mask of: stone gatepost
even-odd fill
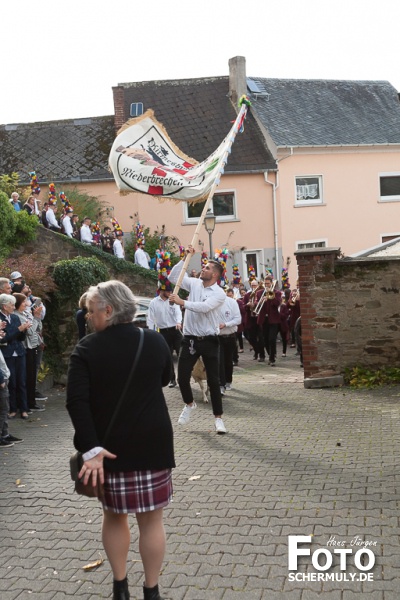
[[[335,267],[335,261],[340,254],[340,248],[312,248],[295,252],[298,264],[299,280],[303,359],[305,380],[304,384],[306,388],[317,387],[329,387],[343,384],[343,378],[340,374],[338,357],[340,350],[338,340],[338,329],[337,290],[334,271]]]

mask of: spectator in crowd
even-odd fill
[[[83,338],[88,333],[87,328],[88,330],[87,307],[86,301],[87,295],[87,291],[79,298],[79,308],[76,314],[76,321],[78,329],[78,336],[79,340]]]
[[[11,294],[12,292],[12,286],[10,282],[10,279],[2,277],[0,279],[0,294]]]
[[[26,391],[26,352],[22,342],[26,336],[26,331],[30,326],[29,322],[21,323],[17,315],[14,314],[16,302],[16,297],[6,294],[0,294],[0,319],[6,322],[5,335],[2,341],[7,344],[2,349],[3,355],[10,373],[9,383],[10,407],[9,417],[14,418],[19,408],[22,419],[28,419],[28,409]]]
[[[75,431],[74,446],[83,453],[83,466],[80,473],[86,483],[104,483],[102,539],[113,573],[113,600],[128,600],[127,561],[130,543],[129,513],[134,513],[139,528],[139,548],[144,570],[144,600],[162,600],[158,586],[158,582],[165,551],[166,540],[163,522],[163,509],[172,499],[172,470],[174,466],[173,431],[162,389],[169,382],[171,357],[166,343],[158,333],[144,329],[144,342],[138,365],[121,409],[121,413],[113,424],[106,445],[102,448],[102,439],[127,381],[139,346],[140,330],[132,323],[136,310],[135,298],[129,288],[119,281],[108,281],[89,288],[87,298],[90,317],[96,330],[94,334],[84,338],[77,344],[70,358],[67,389],[67,406]]]
[[[111,228],[107,226],[103,228],[103,234],[102,234],[100,239],[101,243],[101,247],[103,251],[109,254],[113,254],[113,243],[114,241]]]
[[[25,284],[22,274],[18,271],[15,271],[11,273],[10,278],[11,283],[12,291],[21,291],[23,288]],[[20,290],[16,289],[14,290],[15,286],[21,286]]]
[[[35,198],[32,196],[30,196],[27,200],[23,207],[23,211],[24,210],[30,215],[35,215]]]
[[[53,204],[48,204],[46,215],[47,222],[48,226],[49,229],[56,232],[61,233],[61,227],[58,223],[56,218],[57,206]]]
[[[72,238],[73,236],[73,229],[71,221],[71,218],[73,214],[73,210],[69,208],[67,208],[67,209],[64,216],[62,220],[62,227],[63,231],[68,237]]]
[[[19,195],[17,192],[13,192],[9,201],[12,205],[14,209],[16,212],[20,212],[22,210],[22,206],[20,201],[19,200]]]
[[[92,233],[90,227],[91,223],[91,219],[89,217],[85,217],[83,220],[82,225],[80,229],[80,240],[81,242],[87,244],[92,245],[96,242],[94,242]]]
[[[80,241],[80,234],[79,219],[79,215],[75,214],[73,214],[71,218],[71,223],[73,231],[72,236],[76,240]]]
[[[4,326],[6,322],[1,320],[0,325],[0,449],[12,447],[16,443],[23,442],[23,439],[16,437],[9,433],[8,422],[9,404],[8,381],[10,377],[10,372],[1,351],[1,342],[5,335]]]
[[[41,216],[40,219],[42,224],[45,228],[49,228],[49,225],[47,219],[47,214],[48,204],[46,201],[43,206],[43,208],[41,212]]]
[[[16,293],[12,295],[16,298],[15,313],[22,324],[28,324],[28,326],[23,344],[26,351],[26,390],[28,409],[31,411],[42,411],[45,409],[37,404],[35,396],[37,371],[36,373],[37,352],[41,342],[42,322],[40,318],[41,308],[41,301],[38,297],[31,308],[28,298],[24,294]]]

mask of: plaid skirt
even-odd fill
[[[116,513],[139,513],[152,511],[167,506],[171,500],[173,495],[172,480],[172,473],[170,468],[158,471],[153,471],[105,472],[104,495],[102,501],[103,509]]]

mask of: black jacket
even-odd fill
[[[145,330],[143,349],[131,386],[105,448],[118,456],[115,460],[105,459],[105,468],[110,471],[157,470],[174,467],[173,430],[162,389],[170,380],[171,356],[164,338],[157,332]],[[131,369],[139,343],[139,329],[130,323],[108,327],[103,331],[85,336],[76,346],[70,358],[67,388],[67,407],[75,429],[74,446],[84,453],[97,446],[103,446],[102,441]]]
[[[27,353],[22,342],[26,337],[26,333],[18,330],[21,324],[19,317],[15,314],[11,314],[11,322],[6,325],[4,338],[1,341],[1,348],[4,358],[11,358],[15,351],[18,356],[23,356]],[[5,316],[0,312],[0,318],[3,322],[7,320]]]

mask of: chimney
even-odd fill
[[[114,122],[115,130],[117,133],[120,128],[126,121],[125,115],[124,104],[124,90],[123,86],[112,87],[113,92],[114,108]]]
[[[246,61],[245,57],[239,56],[229,59],[229,94],[232,102],[236,108],[237,104],[241,96],[247,94],[246,71]]]

